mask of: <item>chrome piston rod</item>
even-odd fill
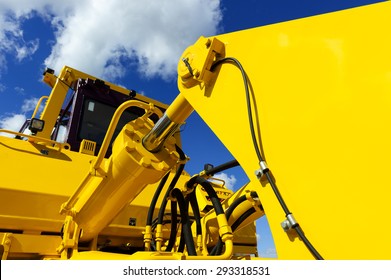
[[[150,152],[155,153],[161,150],[163,146],[165,141],[176,132],[179,127],[180,127],[193,111],[192,107],[182,95],[183,94],[179,94],[163,115],[156,124],[147,135],[143,138],[142,142],[144,147]]]

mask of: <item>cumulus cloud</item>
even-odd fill
[[[15,131],[19,131],[19,130],[25,121],[26,120],[26,116],[23,114],[14,114],[0,118],[0,128],[3,129]],[[8,134],[0,133],[0,135],[9,136]]]
[[[21,109],[22,113],[26,113],[34,111],[39,100],[39,98],[38,98],[32,97],[34,98],[25,99],[23,102]],[[42,105],[41,106],[42,108]]]
[[[114,79],[124,76],[130,67],[135,67],[145,77],[157,76],[168,78],[176,76],[176,66],[181,54],[187,46],[192,44],[201,35],[207,36],[217,33],[222,16],[219,0],[193,0],[131,1],[127,0],[111,1],[96,0],[55,2],[47,0],[28,1],[3,0],[0,4],[0,51],[0,62],[4,56],[4,52],[13,52],[17,59],[23,59],[35,52],[39,45],[39,40],[24,41],[22,31],[20,27],[22,22],[32,16],[40,16],[50,23],[55,33],[55,39],[53,43],[51,52],[44,62],[47,66],[59,71],[65,64],[100,77]],[[17,46],[15,50],[11,50],[12,46]]]
[[[39,99],[34,97],[33,98],[29,98],[24,100],[22,105],[20,109],[20,113],[9,113],[3,116],[0,116],[0,128],[3,129],[15,131],[19,131],[19,130],[22,126],[27,118],[30,117],[32,112],[34,111]],[[10,136],[8,134],[0,133],[0,135]],[[41,111],[43,107],[41,105],[40,109]]]
[[[29,57],[37,51],[39,46],[39,39],[37,38],[29,41],[25,41],[23,31],[21,28],[21,24],[24,20],[28,18],[28,14],[24,14],[20,15],[11,9],[7,8],[7,3],[1,3],[0,6],[0,73],[0,77],[3,72],[6,71],[7,67],[6,54],[13,55],[19,62]]]
[[[212,179],[215,178],[221,180],[222,180],[225,182],[225,186],[232,191],[237,181],[236,177],[233,175],[229,175],[223,172],[221,173],[215,174]]]
[[[84,4],[84,9],[78,7],[70,17],[59,22],[56,42],[49,57],[44,62],[58,70],[66,63],[90,73],[100,76],[109,76],[113,78],[122,77],[126,71],[128,62],[135,62],[139,72],[148,77],[157,75],[166,78],[176,73],[176,64],[181,54],[187,45],[191,44],[201,35],[210,35],[216,32],[221,16],[219,8],[219,1],[201,0],[131,1],[125,0],[112,2],[91,0]]]

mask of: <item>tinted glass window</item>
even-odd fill
[[[82,114],[81,119],[79,133],[79,140],[84,139],[95,141],[99,145],[102,143],[105,136],[113,115],[116,109],[115,107],[87,98],[84,101]],[[116,128],[112,141],[115,139],[125,124],[132,120],[136,119],[138,115],[129,111],[125,111],[122,115]]]

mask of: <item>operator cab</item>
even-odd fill
[[[129,95],[113,90],[103,80],[86,78],[88,79],[78,79],[68,100],[59,115],[51,135],[51,139],[58,142],[70,144],[71,150],[76,152],[80,151],[80,147],[83,140],[87,140],[94,144],[95,148],[92,154],[97,155],[102,144],[112,118],[117,108],[123,103],[129,100],[134,99],[138,100],[136,92],[132,89]],[[105,157],[111,156],[111,147],[112,143],[126,123],[127,123],[141,116],[146,112],[142,109],[137,107],[129,107],[121,116],[113,136],[109,147]],[[29,118],[19,131],[28,135],[31,120]],[[155,124],[160,118],[155,114],[149,117]],[[163,113],[166,109],[158,106]]]

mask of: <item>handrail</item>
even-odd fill
[[[43,100],[45,99],[49,99],[49,96],[42,96],[38,101],[34,111],[32,115],[31,119],[35,118],[36,115]]]
[[[136,107],[144,109],[146,111],[144,117],[145,115],[149,116],[153,113],[157,114],[161,118],[163,114],[160,110],[151,103],[148,104],[140,101],[134,100],[130,100],[123,103],[118,107],[113,116],[100,149],[96,159],[93,164],[92,168],[98,171],[100,164],[101,164],[106,153],[115,130],[121,116],[125,110],[131,107]]]
[[[49,144],[59,147],[59,152],[63,148],[67,149],[65,150],[70,150],[71,147],[70,144],[66,143],[62,143],[49,139],[36,136],[32,135],[24,134],[19,132],[11,131],[13,130],[0,129],[0,133],[4,133],[11,134],[18,136],[27,138],[29,142],[33,142],[37,143],[37,142]]]

